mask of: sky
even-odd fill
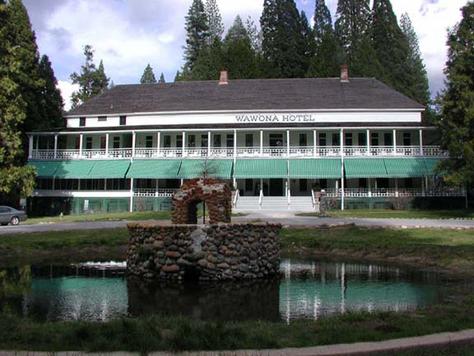
[[[83,49],[86,44],[92,45],[95,51],[95,61],[97,65],[103,59],[106,72],[116,85],[138,83],[147,64],[151,63],[157,79],[162,71],[167,81],[173,81],[177,70],[181,68],[183,61],[183,48],[185,41],[184,19],[192,0],[23,0],[29,14],[35,32],[40,53],[49,55],[65,102],[66,111],[70,106],[70,96],[74,88],[70,80],[71,73],[80,71],[80,67],[84,61]],[[468,0],[391,0],[394,10],[398,18],[405,12],[409,14],[419,38],[420,46],[429,76],[432,97],[443,88],[444,78],[443,70],[447,55],[446,39],[448,30],[461,20],[460,8],[466,4]],[[264,5],[262,0],[217,0],[226,30],[238,14],[244,19],[251,16],[257,25]],[[313,17],[315,0],[296,0],[299,9],[306,12],[308,18]],[[337,0],[325,0],[333,16],[336,16]]]

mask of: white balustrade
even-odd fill
[[[134,196],[137,197],[172,197],[173,195],[177,190],[178,189],[166,189],[146,188],[135,188],[134,191]]]
[[[366,198],[370,197],[381,198],[408,197],[464,197],[466,193],[465,189],[458,187],[442,187],[438,188],[427,189],[424,193],[421,188],[402,188],[398,189],[394,188],[385,188],[371,189],[370,191],[366,188],[347,188],[344,190],[346,198]],[[330,198],[340,198],[342,193],[341,189],[336,189],[330,188],[325,190],[326,196]]]

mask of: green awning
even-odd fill
[[[178,175],[178,178],[187,179],[191,179],[201,177],[203,176],[205,171],[207,171],[209,177],[225,179],[232,179],[232,172],[233,162],[232,160],[216,159],[205,160],[195,159],[190,159],[188,160],[182,160]]]
[[[68,179],[87,179],[91,178],[90,173],[95,164],[95,161],[89,160],[73,160],[71,161],[64,161],[58,162],[58,167],[55,173],[55,178]]]
[[[54,177],[54,175],[61,162],[55,161],[31,161],[27,164],[34,167],[35,169],[36,167],[37,177],[44,178],[50,178]]]
[[[111,160],[107,161],[94,161],[94,165],[91,170],[88,178],[93,179],[121,179],[125,178],[127,172],[130,166],[130,161],[124,160]]]
[[[426,165],[423,158],[388,158],[384,159],[389,179],[390,178],[410,178],[423,177],[427,175]]]
[[[234,174],[235,178],[239,179],[252,178],[256,179],[261,178],[286,178],[288,174],[287,160],[277,159],[244,159],[236,161],[236,165],[234,169],[235,173]]]
[[[426,171],[428,176],[443,175],[442,173],[438,173],[436,172],[436,168],[441,159],[435,158],[425,158],[424,163],[425,163]]]
[[[289,177],[295,179],[337,179],[341,178],[341,159],[295,159],[293,160],[289,160]]]
[[[178,179],[177,175],[181,165],[181,160],[134,160],[131,165],[126,176],[128,178],[155,179]]]
[[[350,179],[357,178],[387,178],[388,176],[385,164],[384,159],[376,158],[354,158],[344,160],[345,172],[346,178]]]

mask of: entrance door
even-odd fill
[[[270,179],[269,182],[269,196],[284,196],[284,192],[283,179]]]
[[[269,138],[270,147],[282,147],[283,145],[283,134],[271,134],[270,133]]]

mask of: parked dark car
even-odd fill
[[[13,225],[18,225],[21,221],[25,221],[27,218],[25,211],[19,210],[6,206],[0,206],[0,224],[3,225],[8,225],[9,223]]]

